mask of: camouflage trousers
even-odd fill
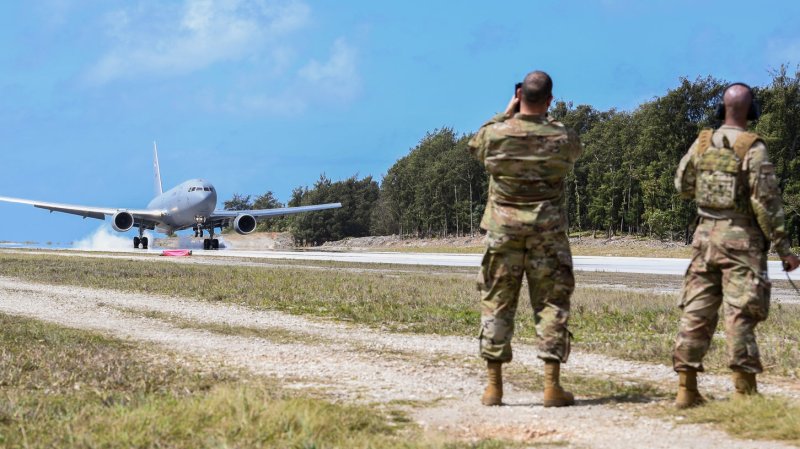
[[[572,259],[567,236],[564,232],[542,234],[530,236],[518,236],[488,232],[487,237],[487,247],[478,278],[478,288],[481,293],[481,304],[480,355],[487,360],[510,362],[512,358],[511,342],[514,332],[514,324],[523,275],[527,278],[539,348],[538,357],[544,360],[566,362],[570,351],[570,334],[567,328],[570,306],[570,298],[575,286],[572,265]]]
[[[679,306],[683,310],[673,355],[673,366],[676,371],[704,370],[702,360],[709,347],[719,320],[719,310],[722,305],[729,365],[733,371],[759,373],[763,371],[754,331],[757,324],[767,318],[769,306],[771,285],[767,273],[767,260],[763,236],[758,228],[750,223],[736,224],[726,220],[714,220],[702,219],[694,235],[692,260],[686,273]]]

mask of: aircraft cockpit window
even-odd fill
[[[189,190],[189,192],[191,192],[195,190],[195,189],[194,187],[190,187]]]
[[[205,186],[204,191],[211,191],[211,188],[207,187],[206,188]]]

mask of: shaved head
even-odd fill
[[[546,103],[552,96],[552,89],[553,85],[552,80],[548,74],[542,71],[533,71],[526,76],[522,84],[521,95],[523,101],[528,104],[533,105],[540,105]]]
[[[725,116],[735,120],[747,120],[748,112],[753,101],[753,96],[751,90],[746,86],[739,84],[734,84],[727,88],[723,96],[723,102],[725,109]]]

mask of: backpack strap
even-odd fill
[[[713,133],[713,129],[703,129],[700,133],[698,137],[698,142],[694,153],[698,156],[701,156],[711,145],[711,140]]]
[[[757,134],[749,132],[742,132],[737,138],[733,146],[733,150],[740,160],[744,160],[745,156],[751,147],[758,141],[763,142],[763,139]]]

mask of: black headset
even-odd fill
[[[747,120],[755,120],[759,118],[761,114],[761,109],[752,89],[749,85],[739,82],[728,84],[723,91],[723,98],[725,92],[730,88],[737,85],[747,88],[751,95],[751,103],[747,115]],[[724,104],[721,100],[717,105],[716,110],[715,117],[720,120],[725,120],[725,108]]]

